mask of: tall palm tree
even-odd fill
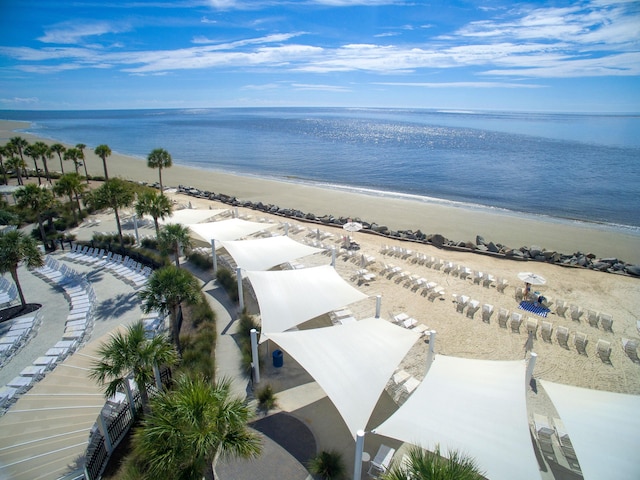
[[[52,158],[52,153],[48,145],[41,141],[37,141],[32,145],[36,148],[40,155],[45,172],[45,175],[50,185],[52,183],[49,171],[48,166],[47,160]]]
[[[19,264],[23,262],[29,268],[36,268],[44,265],[43,256],[36,243],[33,239],[17,229],[16,230],[0,234],[0,273],[10,272],[13,280],[17,288],[22,307],[25,307],[26,303],[22,289],[19,280],[17,271]]]
[[[153,399],[151,412],[134,435],[134,452],[147,478],[169,478],[177,480],[200,480],[204,477],[213,479],[213,466],[220,456],[230,457],[255,458],[261,453],[261,438],[246,426],[251,414],[249,408],[241,398],[231,398],[230,381],[223,380],[213,385],[201,378],[183,375],[178,378],[174,389],[163,393]]]
[[[22,177],[22,170],[24,163],[19,157],[15,156],[10,156],[6,162],[7,168],[14,170],[17,180],[19,186],[24,184]]]
[[[190,249],[192,245],[189,228],[180,224],[165,224],[160,230],[157,237],[160,248],[165,251],[168,251],[174,254],[176,266],[180,268],[179,258],[180,248]]]
[[[448,451],[448,459],[440,455],[440,449],[437,445],[433,453],[414,445],[407,453],[408,461],[394,463],[389,471],[381,476],[381,480],[484,480],[484,474],[479,468],[474,459],[456,451]]]
[[[50,146],[50,150],[58,155],[60,163],[61,169],[61,174],[65,175],[64,174],[64,171],[62,154],[66,151],[66,147],[60,143],[55,143]]]
[[[124,242],[119,213],[119,209],[131,206],[134,199],[134,192],[131,185],[127,182],[119,178],[115,178],[106,181],[97,189],[93,191],[90,200],[95,208],[99,209],[104,208],[112,208],[115,216],[118,230],[118,234],[121,247],[124,248]]]
[[[142,217],[146,214],[152,215],[156,231],[156,236],[159,237],[160,232],[158,219],[163,219],[171,215],[173,208],[171,201],[168,197],[158,193],[150,189],[145,191],[139,196],[135,206],[136,212],[139,217]]]
[[[89,184],[89,177],[86,164],[86,158],[84,152],[85,147],[86,149],[86,145],[82,143],[78,143],[75,148],[77,149],[78,153],[78,158],[82,160],[83,165],[85,173],[86,183]]]
[[[27,145],[24,149],[24,154],[32,158],[33,159],[36,175],[38,179],[38,184],[40,185],[42,184],[40,174],[40,172],[37,161],[40,156],[39,148],[34,145]]]
[[[9,143],[13,147],[14,152],[18,154],[22,163],[25,173],[28,180],[28,173],[26,169],[26,164],[24,160],[24,155],[23,157],[24,149],[30,144],[26,140],[21,137],[17,136],[10,139]]]
[[[70,160],[74,163],[75,173],[79,175],[80,158],[78,149],[74,148],[68,148],[64,153],[64,160]]]
[[[148,163],[148,168],[157,168],[159,173],[159,177],[160,191],[162,195],[164,195],[162,179],[162,168],[168,168],[172,166],[172,158],[168,151],[161,148],[157,148],[152,151],[147,157]]]
[[[11,153],[9,149],[5,146],[0,146],[0,167],[2,168],[4,180],[4,185],[8,185],[7,167],[6,167],[4,163],[4,159],[10,157]]]
[[[193,304],[198,304],[201,300],[199,283],[195,276],[186,270],[170,265],[152,272],[144,289],[139,292],[138,296],[142,303],[142,309],[144,313],[155,311],[165,314],[169,314],[171,327],[171,339],[180,353],[181,307],[182,303]]]
[[[54,187],[54,192],[58,195],[68,195],[75,223],[76,225],[78,222],[78,215],[81,210],[79,195],[83,193],[87,188],[85,184],[81,182],[81,177],[76,173],[68,173],[61,176]],[[75,199],[75,206],[74,203],[74,197]],[[76,206],[77,208],[77,214],[76,211]]]
[[[102,159],[104,170],[105,180],[109,180],[107,166],[106,158],[112,154],[111,149],[106,144],[102,144],[97,146],[93,152]]]
[[[51,208],[54,204],[55,200],[51,191],[40,187],[40,186],[30,183],[16,190],[15,195],[18,206],[24,209],[28,209],[36,213],[38,221],[42,241],[46,246],[47,240],[42,217],[43,213]]]
[[[93,363],[89,376],[105,386],[105,397],[111,397],[126,383],[128,375],[132,376],[139,390],[144,411],[149,412],[149,398],[147,392],[147,386],[154,383],[154,365],[160,366],[164,365],[171,366],[177,364],[178,356],[176,350],[163,334],[147,339],[143,323],[139,321],[127,327],[126,332],[118,331],[111,335],[111,339],[100,346],[97,353],[100,359]]]

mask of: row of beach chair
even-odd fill
[[[14,283],[10,282],[4,277],[0,277],[0,307],[8,307],[18,298],[18,294],[17,287]]]
[[[7,321],[0,324],[0,368],[14,357],[37,331],[37,329],[41,323],[42,318],[41,309],[34,314],[24,316]]]

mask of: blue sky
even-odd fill
[[[103,0],[2,0],[0,7],[0,109],[94,109],[301,106],[408,107],[453,109],[588,112],[640,112],[640,1],[544,1],[387,0]]]

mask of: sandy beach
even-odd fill
[[[242,200],[272,204],[280,207],[296,209],[321,216],[326,214],[356,218],[386,226],[394,230],[420,230],[425,233],[439,233],[450,239],[458,241],[475,241],[476,235],[482,235],[486,240],[516,248],[534,245],[568,254],[576,252],[592,253],[598,257],[616,257],[628,263],[640,264],[640,234],[608,229],[594,224],[562,222],[542,217],[513,215],[485,210],[476,210],[414,200],[374,196],[267,179],[197,169],[175,165],[163,171],[164,186],[184,185],[237,197]],[[110,175],[137,181],[152,182],[157,181],[157,173],[146,167],[146,160],[114,153],[107,159]],[[29,128],[27,122],[0,121],[0,143],[4,143],[17,134],[14,130]],[[93,154],[93,146],[88,146],[85,152],[89,174],[103,175],[102,160]],[[59,161],[55,156],[49,163],[52,170],[59,170]],[[38,138],[31,135],[18,133],[32,143]],[[170,152],[175,161],[180,161],[180,152]],[[27,164],[32,166],[32,160],[26,157]],[[50,140],[40,139],[50,144]]]

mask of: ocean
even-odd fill
[[[33,122],[25,132],[71,144],[83,143],[92,148],[99,144],[108,144],[113,151],[143,158],[154,148],[164,148],[172,155],[174,163],[212,170],[304,183],[377,195],[404,197],[425,201],[455,204],[470,208],[501,210],[507,213],[543,216],[553,220],[589,222],[605,227],[640,233],[640,115],[604,115],[353,108],[216,108],[196,109],[79,111],[0,111],[0,118]]]

